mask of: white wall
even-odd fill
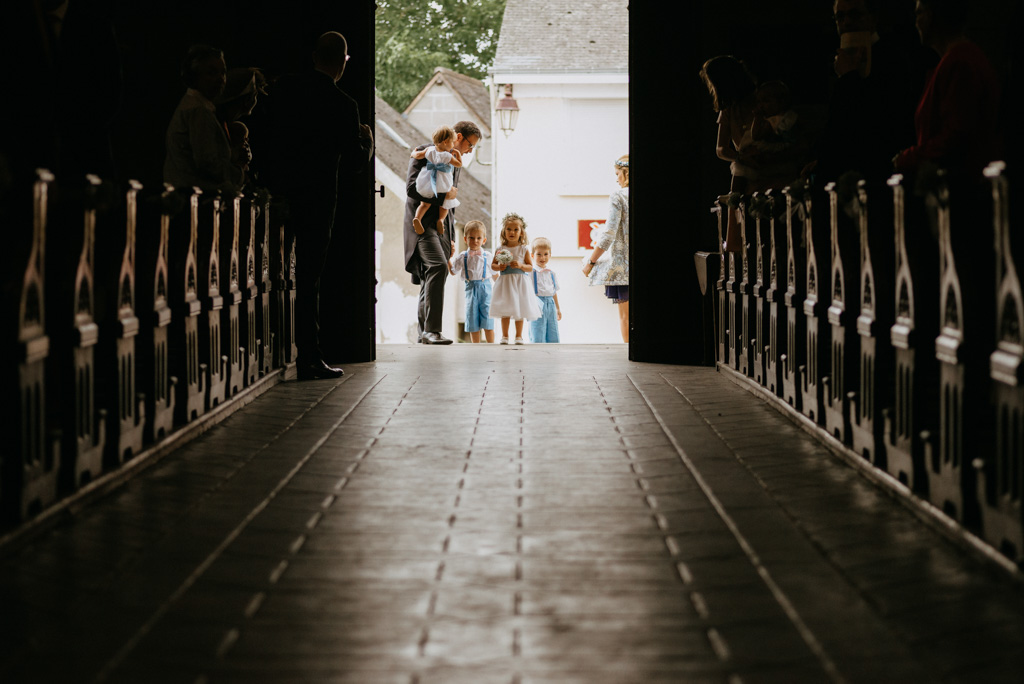
[[[375,163],[375,175],[377,183],[386,187],[385,197],[375,196],[375,228],[376,326],[376,340],[377,344],[394,343],[402,344],[418,342],[417,310],[419,286],[411,284],[411,275],[404,270],[404,217],[406,193],[405,181],[377,159]],[[454,313],[456,306],[456,287],[450,281],[446,286],[442,333],[452,339],[456,339],[457,321]]]
[[[543,74],[539,79],[527,74],[497,74],[493,77],[496,84],[512,83],[520,111],[517,127],[507,138],[500,132],[494,138],[496,162],[492,192],[495,221],[494,235],[497,239],[500,217],[512,210],[526,217],[529,238],[548,237],[553,243],[552,267],[562,288],[558,298],[564,315],[560,325],[561,340],[566,343],[621,343],[617,307],[604,297],[603,287],[591,287],[580,271],[582,258],[590,249],[578,248],[577,221],[608,218],[608,196],[617,189],[613,162],[628,151],[628,84],[626,74],[588,74],[579,78],[572,75]],[[501,130],[495,121],[491,130]]]

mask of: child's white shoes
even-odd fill
[[[506,335],[506,337],[502,337],[499,344],[504,345],[508,345],[509,343],[509,339]]]
[[[517,336],[515,339],[515,344],[517,345],[521,345],[525,344],[524,340],[521,336]]]

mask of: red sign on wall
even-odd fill
[[[596,240],[603,231],[603,227],[607,219],[596,219],[594,220],[578,220],[578,247],[586,249],[592,249],[595,245]]]

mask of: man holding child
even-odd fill
[[[416,186],[420,171],[428,163],[427,159],[411,158],[407,178],[407,196],[404,225],[404,238],[406,269],[412,276],[413,282],[420,285],[418,305],[418,329],[421,342],[427,344],[451,344],[452,340],[441,335],[445,282],[449,272],[448,264],[454,249],[455,208],[449,211],[443,222],[443,231],[425,230],[420,235],[415,232],[413,222],[421,202],[431,205],[421,220],[424,226],[433,226],[439,221],[439,210],[445,201],[456,198],[461,168],[453,168],[453,187],[447,193],[428,197],[420,195]],[[456,134],[454,148],[462,156],[472,152],[482,136],[477,125],[469,121],[460,121],[453,126]],[[416,149],[421,150],[429,146],[425,144]]]

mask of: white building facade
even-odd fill
[[[553,244],[552,266],[560,286],[559,299],[563,315],[559,331],[563,343],[621,343],[617,308],[604,295],[604,287],[591,287],[581,272],[581,262],[608,213],[609,195],[616,190],[614,160],[628,152],[628,16],[626,0],[508,0],[495,62],[489,81],[493,106],[503,97],[508,84],[520,110],[516,127],[506,138],[496,116],[492,117],[494,173],[491,187],[496,248],[501,216],[512,210],[526,218],[529,238],[548,237]]]

